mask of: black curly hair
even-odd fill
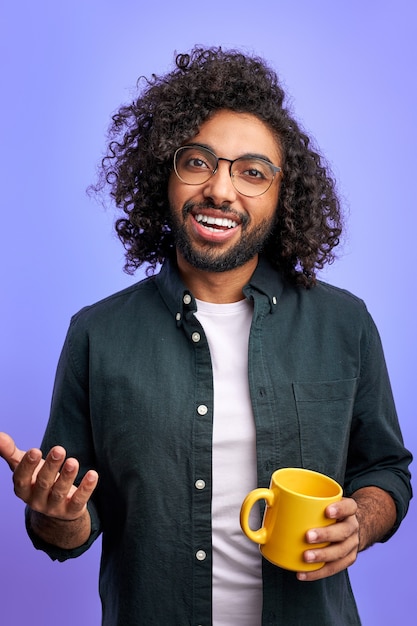
[[[334,260],[334,247],[338,245],[342,229],[342,216],[333,178],[319,153],[311,147],[311,140],[301,129],[284,104],[285,94],[274,71],[262,59],[233,50],[196,47],[188,54],[177,54],[175,62],[175,69],[166,75],[145,79],[144,89],[131,104],[122,106],[112,118],[107,154],[102,161],[97,191],[109,185],[111,198],[126,215],[116,220],[115,229],[126,250],[125,272],[132,273],[144,263],[148,264],[147,273],[151,273],[175,249],[175,240],[171,231],[167,187],[175,150],[198,133],[199,126],[215,112],[222,109],[253,114],[269,126],[276,137],[283,156],[283,174],[277,210],[277,222],[263,252],[285,277],[295,283],[309,287],[315,284],[317,271]]]

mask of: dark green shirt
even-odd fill
[[[58,443],[81,462],[81,474],[93,467],[100,473],[100,481],[90,506],[93,528],[90,540],[78,550],[66,551],[42,543],[30,532],[35,545],[60,560],[80,555],[102,531],[102,556],[100,585],[105,626],[199,626],[211,625],[211,487],[213,388],[210,355],[204,332],[194,315],[196,300],[181,282],[175,264],[167,260],[160,273],[79,312],[71,322],[58,367],[50,419],[41,449],[45,452]],[[258,486],[268,486],[272,471],[285,466],[303,467],[326,473],[342,483],[347,496],[363,486],[375,485],[389,492],[397,504],[397,527],[406,512],[411,492],[408,469],[410,454],[404,449],[377,330],[362,301],[345,291],[321,283],[309,290],[286,284],[267,262],[262,259],[244,293],[254,306],[248,353],[249,383],[257,436]],[[300,583],[293,573],[284,571],[263,560],[263,625],[335,626],[360,624],[346,571],[315,583]]]

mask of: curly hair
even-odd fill
[[[309,287],[315,284],[317,271],[334,260],[334,247],[338,245],[342,229],[342,217],[334,181],[322,157],[311,146],[311,140],[301,129],[284,104],[285,94],[274,71],[262,59],[233,50],[224,51],[221,47],[205,49],[196,46],[189,54],[177,54],[173,71],[163,76],[152,75],[151,79],[145,79],[144,89],[131,104],[122,106],[112,118],[107,154],[102,161],[97,191],[109,185],[111,198],[126,215],[116,220],[116,231],[125,249],[125,272],[132,273],[144,263],[148,264],[148,275],[174,250],[175,242],[171,231],[167,189],[175,150],[198,133],[200,125],[217,111],[223,109],[252,114],[264,122],[276,136],[283,158],[283,174],[277,209],[277,221],[263,252],[290,282]]]

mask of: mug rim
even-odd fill
[[[306,468],[298,467],[283,467],[274,471],[271,477],[273,483],[277,485],[278,488],[283,490],[286,492],[297,496],[315,500],[320,499],[326,500],[329,498],[341,496],[343,495],[343,488],[336,480],[329,476],[320,472]],[[279,480],[274,479],[279,474],[289,473],[290,472],[301,474],[310,474],[320,478],[335,489],[334,493],[322,496],[318,495],[312,495],[306,494],[300,491],[297,491],[286,485],[282,485]]]

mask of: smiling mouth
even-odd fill
[[[220,230],[229,230],[237,227],[239,223],[229,218],[221,217],[214,217],[207,215],[199,213],[194,216],[194,219],[208,230],[212,232],[217,232]]]

